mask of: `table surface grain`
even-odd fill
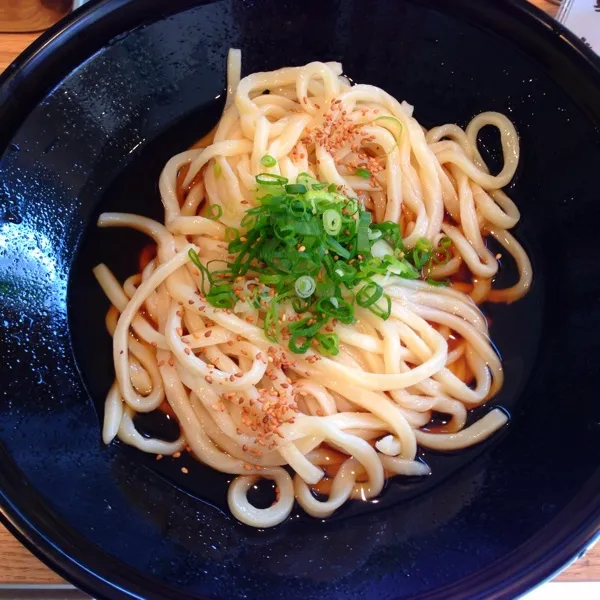
[[[0,584],[65,584],[62,578],[49,569],[37,559],[16,540],[5,528],[0,525]],[[560,575],[558,579],[564,581],[600,581],[600,544]],[[36,39],[39,34],[35,33],[0,33],[0,73],[8,66],[20,52]],[[553,16],[557,14],[557,6],[545,0],[530,0],[534,4],[538,6]]]

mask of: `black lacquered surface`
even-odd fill
[[[0,499],[4,515],[56,568],[99,597],[330,598],[366,596],[376,598],[512,596],[550,574],[578,551],[598,527],[600,409],[597,401],[599,300],[597,168],[600,163],[600,77],[591,62],[544,21],[536,22],[517,2],[303,2],[301,16],[294,2],[156,2],[101,2],[78,18],[68,31],[5,77],[0,97],[0,183],[0,307],[3,332],[0,342]],[[378,506],[352,506],[325,524],[297,515],[280,527],[262,533],[241,526],[223,511],[224,482],[207,473],[190,482],[123,445],[101,446],[98,410],[111,377],[110,342],[102,326],[106,305],[88,270],[103,259],[123,277],[136,270],[133,257],[116,264],[122,254],[141,247],[143,239],[125,231],[97,232],[92,225],[100,210],[117,209],[161,216],[156,182],[164,161],[210,129],[219,116],[225,79],[225,56],[230,45],[243,49],[244,73],[315,60],[341,60],[353,81],[375,84],[416,105],[416,117],[427,127],[447,121],[465,125],[478,111],[497,110],[509,114],[521,133],[522,165],[510,191],[523,213],[517,233],[532,255],[536,274],[531,295],[516,306],[495,309],[493,334],[504,357],[508,383],[499,401],[511,410],[512,424],[491,442],[454,457],[428,456],[436,474],[427,482],[390,483]],[[497,159],[496,138],[483,139],[493,163]]]

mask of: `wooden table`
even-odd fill
[[[0,584],[65,584],[64,580],[40,562],[0,525]],[[563,581],[600,581],[600,544],[583,558],[560,575],[557,579]],[[36,39],[39,34],[0,34],[0,71],[4,70],[20,52]],[[530,0],[535,4],[550,14],[555,16],[557,12],[557,6],[544,0]]]

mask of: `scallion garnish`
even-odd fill
[[[322,354],[332,356],[339,354],[339,339],[337,335],[332,333],[326,334],[316,333],[315,338],[318,343],[318,349]]]
[[[262,185],[273,186],[283,186],[288,183],[288,179],[282,176],[274,174],[268,173],[262,173],[256,176],[256,182]]]
[[[367,179],[371,178],[372,174],[371,173],[368,169],[364,168],[360,167],[362,168],[358,168],[355,172],[356,175]]]
[[[342,226],[342,217],[339,211],[332,209],[327,209],[323,214],[323,226],[327,234],[333,236],[337,235],[340,231]]]
[[[364,211],[360,214],[358,222],[357,245],[357,252],[360,254],[365,254],[370,252],[371,244],[369,237],[369,229],[371,222],[371,213],[367,211]]]
[[[358,305],[364,308],[368,308],[383,296],[383,288],[378,284],[373,282],[369,282],[360,289],[356,296],[356,301]]]
[[[446,287],[450,285],[450,284],[449,280],[435,280],[431,278],[427,278],[425,281],[430,285],[434,286],[435,287]]]
[[[198,267],[202,272],[205,268],[200,261],[199,257],[197,253],[194,249],[190,249],[188,253],[188,255],[193,264],[197,267]]]
[[[387,294],[383,294],[381,301],[375,303],[369,306],[369,310],[374,314],[384,320],[387,320],[391,314],[391,298]]]
[[[276,159],[273,156],[266,154],[260,160],[261,165],[268,168],[275,166],[277,163]]]
[[[309,298],[314,292],[316,288],[316,284],[314,279],[310,276],[306,275],[298,278],[295,283],[295,291],[297,296],[303,299]]]
[[[314,347],[325,356],[339,354],[339,339],[333,328],[334,320],[347,324],[355,323],[355,309],[357,305],[386,320],[390,315],[392,304],[382,285],[372,278],[391,274],[408,279],[426,278],[431,263],[449,260],[452,241],[444,236],[435,247],[426,239],[419,239],[412,249],[404,247],[399,225],[391,222],[372,223],[371,214],[356,200],[339,193],[337,185],[318,181],[308,173],[299,174],[294,184],[278,174],[262,173],[255,178],[259,188],[257,205],[246,211],[238,229],[229,227],[224,232],[231,260],[211,271],[211,260],[205,267],[194,250],[190,250],[190,257],[202,277],[201,292],[211,305],[220,309],[233,309],[238,301],[244,301],[264,314],[262,321],[265,336],[272,342],[286,343],[290,351],[301,354]],[[218,219],[223,215],[220,205],[210,205],[207,218]],[[282,307],[287,302],[297,315],[292,318],[284,318]],[[433,286],[446,283],[429,280]]]
[[[304,194],[308,191],[305,185],[296,183],[298,184],[291,184],[285,185],[285,191],[289,194]]]
[[[217,204],[211,204],[207,209],[206,214],[206,218],[213,220],[219,220],[223,213],[223,210],[221,206]]]
[[[226,242],[230,242],[236,239],[239,235],[239,231],[235,228],[231,227],[227,227],[225,230],[225,240]]]
[[[392,133],[397,141],[398,141],[402,133],[403,129],[402,123],[395,117],[386,115],[375,118],[374,122],[378,122]]]

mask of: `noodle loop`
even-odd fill
[[[240,51],[230,51],[226,108],[214,132],[195,147],[170,158],[160,175],[159,188],[164,208],[164,224],[136,215],[106,212],[98,221],[100,227],[128,227],[145,233],[157,247],[141,255],[139,272],[120,284],[104,264],[93,270],[111,305],[105,321],[113,340],[115,380],[106,397],[102,438],[108,445],[115,437],[146,452],[167,455],[187,450],[212,469],[235,476],[229,487],[228,503],[234,517],[253,527],[273,527],[290,516],[295,498],[307,514],[325,519],[350,499],[371,499],[382,492],[386,476],[427,476],[431,469],[417,458],[418,446],[449,452],[481,442],[506,424],[509,417],[497,407],[466,428],[468,409],[488,402],[501,388],[505,372],[489,337],[488,322],[476,305],[486,302],[513,302],[527,293],[532,283],[532,267],[525,251],[510,232],[521,216],[514,202],[502,191],[517,172],[520,139],[508,118],[492,111],[477,116],[464,128],[447,124],[425,131],[413,115],[413,107],[370,85],[350,85],[339,64],[319,62],[241,77]],[[327,249],[312,275],[286,268],[289,253],[298,253],[309,264],[312,249],[300,244],[299,232],[282,217],[266,241],[254,229],[266,207],[283,201],[278,194],[291,198],[289,206],[320,231]],[[161,408],[180,424],[181,437],[174,442],[143,437],[134,427],[134,414]],[[504,162],[499,175],[491,175],[477,146],[478,132],[489,125],[499,130]],[[520,277],[512,287],[500,291],[492,286],[501,256],[487,246],[491,238],[516,265]],[[248,501],[248,491],[262,478],[274,481],[276,498],[271,507],[257,508]],[[270,269],[252,253],[263,242],[280,269]],[[227,279],[242,252],[249,252],[247,269]],[[328,292],[323,277],[351,283]],[[339,241],[355,226],[357,248]],[[319,311],[307,312],[313,295],[319,298]],[[361,279],[362,267],[374,270]]]

